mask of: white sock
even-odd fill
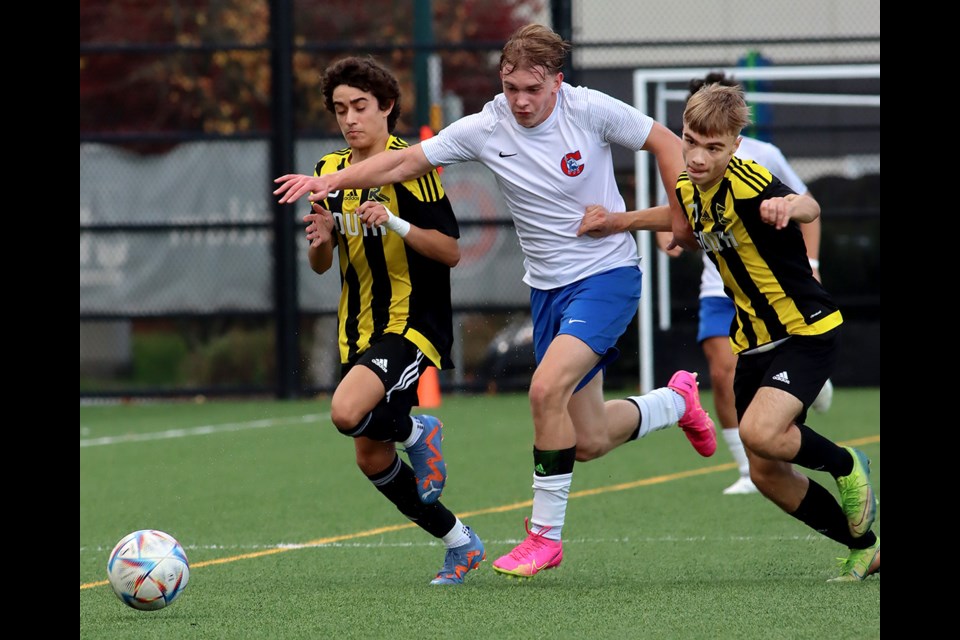
[[[668,389],[672,392],[672,397],[677,414],[677,422],[685,414],[686,410],[686,402],[684,397],[678,392],[672,389]]]
[[[453,527],[446,535],[441,538],[447,549],[458,547],[468,543],[470,539],[470,534],[468,529],[458,517]]]
[[[656,389],[641,396],[632,396],[628,398],[638,406],[641,416],[640,430],[637,439],[641,438],[655,431],[675,425],[685,409],[685,403],[682,397],[671,389],[665,387]],[[679,398],[681,406],[676,406],[676,398]]]
[[[546,538],[557,541],[561,540],[561,534],[565,519],[565,515],[572,478],[572,473],[549,476],[538,476],[534,474],[533,487],[534,491],[533,506],[530,527],[531,532],[541,534]]]
[[[412,427],[411,434],[402,444],[404,448],[412,447],[420,438],[423,432],[422,424],[411,416]]]
[[[749,477],[749,463],[740,436],[738,428],[722,428],[723,436],[734,459],[737,464],[741,477]]]

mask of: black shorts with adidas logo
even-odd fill
[[[734,382],[734,390],[738,420],[742,420],[744,413],[760,387],[774,387],[790,393],[802,402],[803,409],[797,418],[797,423],[804,423],[808,409],[834,371],[838,359],[840,342],[840,326],[824,334],[812,336],[792,336],[770,350],[757,353],[741,352],[738,358]]]
[[[379,338],[351,363],[341,364],[341,381],[353,367],[358,365],[366,367],[375,373],[383,383],[386,394],[385,400],[389,403],[401,403],[411,407],[419,405],[417,392],[420,375],[431,363],[417,346],[402,336],[395,334],[385,334]]]

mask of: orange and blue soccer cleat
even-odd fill
[[[484,545],[476,534],[468,527],[470,534],[469,542],[458,547],[447,549],[443,566],[437,575],[430,584],[436,585],[457,584],[463,583],[465,575],[470,571],[479,568],[481,561],[485,559],[485,552]]]
[[[421,424],[423,429],[420,439],[412,446],[406,449],[412,467],[416,478],[418,495],[423,504],[433,504],[439,500],[447,477],[446,466],[442,453],[441,445],[443,424],[438,418],[427,415],[421,415],[413,417]]]

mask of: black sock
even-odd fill
[[[456,521],[456,516],[439,502],[427,506],[421,502],[417,493],[415,476],[412,468],[396,456],[393,463],[386,471],[367,477],[381,493],[396,506],[401,513],[436,538],[441,538],[451,531]]]
[[[790,515],[827,537],[853,549],[867,548],[876,542],[875,534],[871,531],[859,538],[854,538],[850,532],[847,519],[838,502],[828,490],[811,479],[807,492],[796,511]]]
[[[556,450],[542,451],[534,447],[534,471],[537,476],[551,476],[572,473],[575,461],[576,448],[574,447],[562,450]]]
[[[796,457],[789,462],[809,469],[819,471],[826,471],[836,478],[850,474],[853,467],[852,457],[848,451],[819,434],[804,424],[796,424],[801,434],[801,443]]]

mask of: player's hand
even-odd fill
[[[329,241],[332,237],[332,231],[334,224],[332,213],[316,203],[312,203],[312,212],[303,217],[303,222],[307,223],[306,230],[306,236],[311,247],[317,247]]]
[[[677,242],[675,236],[670,232],[658,231],[655,235],[656,241],[658,248],[669,256],[674,258],[680,256],[684,251],[682,246]]]
[[[576,235],[579,237],[585,234],[595,238],[607,236],[620,231],[615,226],[615,219],[606,208],[601,205],[591,205],[587,207]]]
[[[356,210],[359,220],[369,228],[378,227],[386,223],[390,216],[390,212],[380,203],[372,200],[366,200]]]
[[[774,227],[778,230],[785,228],[789,223],[791,219],[791,206],[790,201],[783,197],[773,197],[761,202],[760,207],[760,214],[762,221]]]
[[[309,200],[313,202],[321,201],[326,198],[330,190],[325,176],[316,177],[299,174],[288,174],[273,180],[280,185],[272,194],[276,196],[282,196],[279,200],[280,204],[292,203],[310,192]]]
[[[684,249],[676,239],[675,236],[671,235],[669,240],[665,245],[661,245],[661,249],[669,256],[674,258],[679,256],[683,253]]]

